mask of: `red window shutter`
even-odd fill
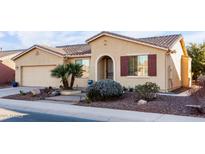
[[[148,55],[148,76],[157,76],[157,56],[155,55]]]
[[[121,76],[127,76],[128,74],[128,63],[129,57],[127,56],[121,56]]]

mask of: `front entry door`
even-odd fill
[[[113,62],[111,58],[107,58],[107,67],[106,71],[107,69],[106,75],[107,79],[112,79],[113,81]]]

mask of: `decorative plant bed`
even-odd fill
[[[40,91],[41,93],[37,95],[33,96],[34,95],[30,92],[29,92],[22,94],[19,93],[19,94],[12,95],[3,97],[3,98],[8,99],[23,100],[35,101],[38,100],[43,100],[47,97],[51,97],[51,95],[50,95],[54,90],[55,89],[50,89],[48,92],[48,89],[40,89]]]
[[[187,105],[200,105],[195,101],[193,97],[189,96],[184,97],[182,96],[175,97],[171,96],[160,96],[156,99],[153,101],[149,101],[148,103],[139,105],[137,101],[136,100],[136,93],[130,92],[125,92],[119,99],[110,101],[101,101],[88,103],[84,102],[81,102],[75,105],[86,106],[96,107],[107,108],[124,110],[128,110],[146,112],[159,113],[166,114],[170,114],[188,116],[194,116],[205,117],[205,114],[200,113],[196,110],[193,110],[187,107]]]

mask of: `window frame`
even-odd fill
[[[80,65],[83,65],[83,67],[86,66],[88,67],[88,72],[86,71],[86,73],[88,73],[88,76],[85,77],[83,76],[77,79],[88,79],[89,78],[89,74],[90,74],[90,59],[75,59],[75,64],[77,64],[76,62],[78,61],[81,61],[81,64]],[[83,60],[85,60],[88,61],[88,66],[83,64]],[[79,63],[78,64],[79,64]]]
[[[149,58],[149,54],[140,54],[138,55],[128,55],[128,58],[134,57],[135,59],[137,57],[137,72],[138,74],[138,69],[139,65],[138,67],[139,59],[138,58],[141,56],[146,56],[147,58],[147,75],[139,75],[141,76],[137,75],[134,75],[134,72],[133,75],[130,75],[129,72],[129,59],[128,62],[128,73],[127,77],[136,78],[144,78],[149,77],[148,70],[149,69],[148,62]],[[133,69],[134,71],[135,69],[135,65]],[[133,61],[134,63],[134,60]]]

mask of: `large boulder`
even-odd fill
[[[138,102],[138,105],[142,105],[147,104],[147,101],[142,99],[141,98]]]
[[[40,90],[35,88],[36,89],[32,89],[31,92],[33,96],[35,96],[41,94],[41,91]]]
[[[59,90],[54,90],[56,91],[52,91],[50,95],[51,96],[57,96],[61,95],[61,94]]]

